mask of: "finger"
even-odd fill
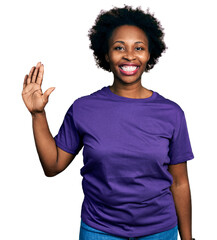
[[[45,101],[47,102],[48,100],[48,98],[51,93],[55,88],[56,87],[52,87],[48,89],[44,92],[43,96]]]
[[[36,78],[38,73],[38,69],[39,67],[37,65],[36,67],[33,74],[31,82],[34,82],[32,83],[36,82]]]
[[[36,66],[37,67],[39,68],[41,64],[41,62],[38,62]]]
[[[23,85],[23,89],[26,87],[27,83],[27,81],[28,75],[25,75]]]
[[[41,66],[41,62],[38,62],[35,69],[34,73],[32,77],[31,82],[36,82],[36,80],[39,68]]]
[[[39,69],[38,77],[37,78],[36,83],[37,83],[41,86],[43,78],[44,70],[44,65],[42,64]]]
[[[35,68],[35,66],[33,66],[30,71],[29,74],[27,81],[27,83],[28,85],[31,81],[32,74]]]

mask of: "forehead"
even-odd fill
[[[120,40],[125,41],[130,41],[134,42],[141,41],[147,43],[148,43],[148,39],[147,36],[144,31],[140,28],[136,26],[130,25],[123,25],[114,29],[109,40],[110,43]]]

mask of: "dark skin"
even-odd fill
[[[125,25],[115,29],[109,41],[109,50],[105,57],[109,63],[114,76],[114,80],[113,84],[110,88],[112,92],[123,97],[134,98],[146,98],[151,96],[152,92],[141,85],[141,77],[144,71],[150,56],[148,49],[148,39],[144,32],[138,27]],[[66,169],[73,160],[75,155],[68,153],[57,147],[49,129],[45,111],[44,109],[48,101],[49,96],[54,89],[55,88],[49,88],[43,93],[41,88],[44,72],[44,66],[40,61],[37,65],[32,67],[28,75],[24,77],[22,96],[24,102],[32,117],[32,123],[35,143],[42,167],[46,176],[50,177],[55,176]],[[171,187],[171,191],[173,195],[178,218],[178,224],[181,240],[189,240],[192,238],[191,229],[191,197],[187,171],[187,162],[174,165],[169,165],[168,171],[173,175],[173,183]],[[122,74],[118,66],[122,63],[134,63],[140,66],[135,74],[128,76]]]
[[[169,165],[168,170],[172,175],[173,177],[173,183],[170,189],[173,195],[174,200],[177,214],[178,218],[178,227],[181,240],[191,240],[192,238],[192,213],[191,198],[190,187],[188,178],[187,167],[187,162],[186,162],[174,165]]]
[[[147,63],[150,57],[150,54],[148,50],[148,40],[146,36],[142,30],[134,26],[125,25],[115,29],[109,41],[109,50],[105,57],[107,62],[109,62],[111,70],[114,76],[113,84],[110,88],[112,92],[116,93],[118,95],[130,98],[144,98],[152,96],[152,92],[141,85],[141,76],[145,69]],[[129,76],[122,74],[119,67],[123,63],[135,64],[139,65],[139,69],[136,74]]]

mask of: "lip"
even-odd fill
[[[122,63],[124,64],[120,64],[119,67],[120,72],[124,75],[128,76],[135,75],[139,69],[141,67],[139,65],[132,63]],[[120,67],[122,66],[136,66],[137,68],[133,71],[125,71]]]

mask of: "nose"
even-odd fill
[[[131,61],[131,60],[135,60],[136,58],[135,53],[134,55],[134,51],[128,50],[128,52],[127,50],[123,56],[124,59]]]

